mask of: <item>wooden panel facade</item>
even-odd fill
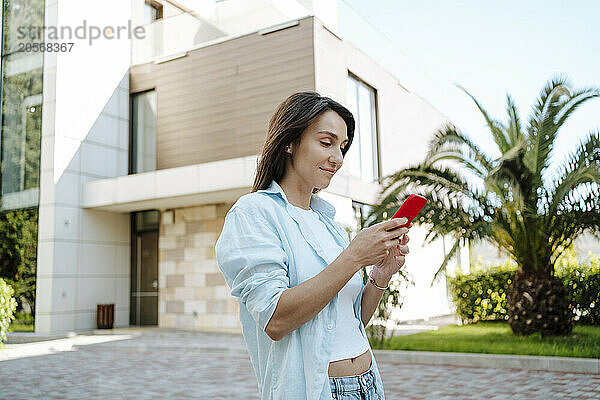
[[[299,21],[297,25],[263,35],[254,33],[227,41],[190,51],[186,56],[157,64],[151,63],[132,67],[130,73],[130,92],[135,93],[154,88],[157,94],[157,170],[252,155],[260,153],[266,136],[268,122],[276,106],[288,96],[298,91],[315,89],[313,18],[309,17]]]

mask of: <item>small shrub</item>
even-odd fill
[[[516,271],[513,267],[492,267],[486,271],[479,271],[469,275],[459,275],[449,279],[449,284],[453,302],[456,307],[457,316],[464,322],[473,322],[491,320],[507,320],[507,289],[511,282]]]
[[[372,347],[377,348],[382,348],[386,338],[385,339],[386,329],[385,325],[374,324],[372,323],[367,326],[365,330],[369,341]]]
[[[13,324],[18,323],[25,325],[34,325],[35,320],[34,316],[30,313],[23,311],[16,311],[14,314],[14,319]]]
[[[0,279],[0,344],[6,341],[6,334],[11,323],[14,318],[14,313],[16,309],[17,303],[13,296],[14,292],[13,288],[9,285],[2,279]]]
[[[561,278],[569,292],[569,299],[574,311],[574,321],[580,324],[587,325],[600,325],[600,257],[596,256],[592,256],[586,262],[579,265],[562,267],[557,270],[557,276]]]

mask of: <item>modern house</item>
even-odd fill
[[[2,55],[3,102],[11,101],[18,113],[12,126],[3,121],[2,142],[15,138],[24,144],[16,162],[2,176],[2,210],[39,207],[35,333],[95,329],[97,304],[115,303],[115,327],[142,325],[235,332],[241,332],[236,303],[217,266],[213,249],[229,208],[242,195],[250,192],[269,119],[276,106],[293,92],[311,90],[333,98],[351,109],[357,121],[356,138],[343,166],[320,196],[336,206],[336,220],[354,236],[361,217],[376,202],[381,178],[423,157],[429,137],[448,119],[419,94],[407,89],[400,78],[346,40],[337,27],[336,1],[212,0],[199,1],[141,0],[84,3],[64,0],[28,0],[26,12],[13,1],[3,17],[9,33]],[[423,248],[424,229],[412,229],[410,258],[406,266],[416,284],[409,286],[398,319],[416,319],[451,313],[445,280],[429,285],[436,269],[446,255],[443,239]],[[87,37],[68,37],[66,31],[55,43],[73,43],[70,48],[51,52],[16,52],[17,43],[37,40],[16,38],[17,26],[34,24],[40,17],[46,27],[82,26]],[[466,245],[452,268],[468,270],[469,251]],[[36,161],[40,179],[27,179]],[[95,27],[104,34],[94,39]],[[22,96],[12,96],[7,90],[18,91]]]

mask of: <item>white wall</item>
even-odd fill
[[[96,303],[115,303],[115,326],[127,326],[129,319],[129,215],[81,209],[83,183],[90,181],[127,174],[128,152],[129,77],[130,41],[122,30],[120,39],[97,39],[90,44],[87,39],[63,38],[60,42],[74,42],[71,52],[44,53],[42,145],[38,245],[38,258],[35,332],[43,333],[96,328]],[[131,3],[114,0],[93,3],[74,0],[47,0],[46,5],[45,26],[82,26],[84,19],[87,26],[126,26],[131,14]]]

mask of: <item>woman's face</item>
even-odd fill
[[[286,175],[293,174],[298,183],[306,186],[312,194],[312,188],[326,188],[334,174],[341,168],[343,161],[342,149],[348,144],[347,127],[345,121],[335,111],[329,110],[323,113],[306,128],[302,135],[298,146],[294,149],[294,143],[289,145],[293,154],[292,161],[288,160]]]

